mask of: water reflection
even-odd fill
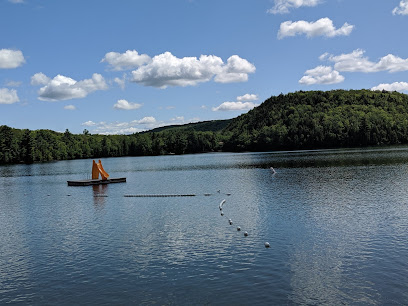
[[[105,205],[106,201],[106,197],[108,197],[108,184],[101,184],[97,185],[92,185],[93,195],[94,204],[95,208],[99,209],[103,209]]]

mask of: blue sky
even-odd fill
[[[387,89],[408,93],[408,45],[406,35],[408,28],[408,0],[153,0],[145,1],[123,0],[119,1],[97,0],[0,0],[0,124],[22,129],[47,129],[80,133],[87,128],[91,133],[112,134],[128,134],[164,125],[181,124],[198,121],[232,118],[246,112],[271,96],[301,90],[362,89]]]

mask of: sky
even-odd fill
[[[362,89],[380,90],[384,89],[408,93],[408,0],[137,0],[57,0],[0,0],[0,124],[21,129],[48,129],[61,132],[68,130],[78,135],[86,129],[92,134],[130,134],[161,126],[219,119],[229,119],[247,112],[272,96],[303,90]]]

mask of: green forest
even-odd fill
[[[72,134],[68,129],[63,133],[46,130],[27,130],[15,129],[4,125],[0,126],[0,164],[15,163],[28,163],[70,159],[152,155],[198,153],[220,151],[259,151],[370,146],[404,144],[408,144],[408,95],[395,92],[360,90],[334,90],[330,91],[302,91],[271,97],[260,105],[247,113],[230,120],[218,120],[177,126],[163,127],[150,131],[128,135],[92,135],[85,129],[82,134]]]

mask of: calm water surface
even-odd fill
[[[377,305],[408,304],[408,147],[378,149],[309,151],[235,154],[228,153],[176,156],[111,158],[102,160],[104,167],[112,177],[127,177],[127,183],[93,187],[68,187],[66,181],[89,178],[91,170],[91,159],[29,165],[0,166],[0,304],[100,304],[249,305],[303,305]],[[137,194],[197,194],[195,197],[160,198],[123,197]],[[224,198],[224,216],[220,215],[219,204]],[[277,170],[276,175],[270,171],[271,165]],[[266,241],[270,243],[270,248],[263,247]]]

